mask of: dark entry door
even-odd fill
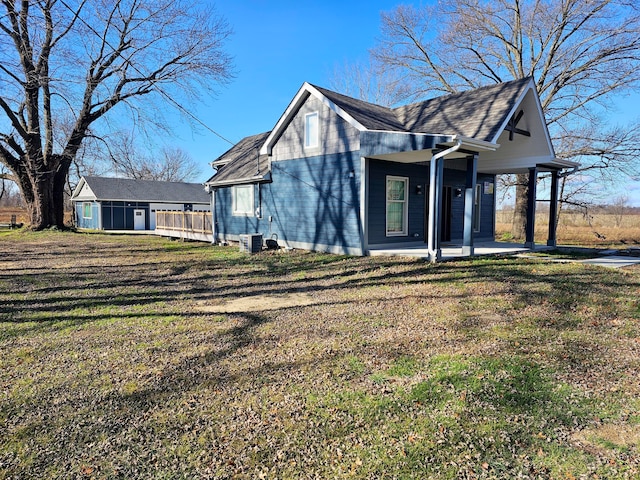
[[[442,204],[441,209],[440,221],[441,241],[451,241],[452,206],[452,186],[443,186]],[[429,195],[425,194],[425,212],[424,233],[425,243],[428,238],[428,227],[429,205]]]
[[[451,234],[452,212],[452,186],[443,186],[442,206],[441,217],[441,241],[451,241]]]

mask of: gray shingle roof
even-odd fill
[[[531,79],[525,78],[440,97],[392,109],[355,99],[314,85],[315,88],[369,130],[377,130],[432,134],[455,134],[486,141],[493,141],[500,127],[504,122],[515,101],[524,90]]]
[[[531,81],[530,77],[445,96],[392,109],[360,100],[313,85],[319,92],[368,130],[377,130],[395,132],[453,135],[459,135],[484,141],[493,142],[511,111],[517,98],[523,93]],[[207,183],[223,185],[242,180],[263,178],[268,172],[268,162],[266,156],[259,159],[260,172],[257,172],[257,161],[256,156],[271,132],[266,132],[245,138],[218,158],[214,163],[218,162],[222,163],[218,171]]]
[[[99,201],[127,201],[181,203],[209,203],[210,199],[202,184],[197,183],[175,182],[156,181],[118,178],[85,176],[84,179]]]
[[[260,134],[247,137],[243,139],[230,149],[219,157],[215,162],[228,162],[218,168],[218,172],[206,182],[212,185],[221,184],[232,181],[237,181],[249,179],[259,179],[264,177],[268,172],[268,159],[266,155],[260,156],[259,161],[257,157],[260,149],[271,132],[266,132]]]
[[[436,134],[454,134],[485,141],[494,141],[499,129],[506,120],[518,97],[522,94],[532,78],[526,78],[484,87],[451,95],[444,96],[394,109],[396,116],[409,132]]]

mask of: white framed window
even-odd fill
[[[476,186],[474,194],[474,207],[473,228],[474,232],[479,232],[481,227],[481,205],[482,189],[482,185],[478,183]]]
[[[92,204],[89,202],[83,202],[82,205],[82,212],[83,218],[87,219],[91,219],[92,217]]]
[[[319,146],[319,117],[318,112],[313,112],[305,115],[304,147],[307,148],[315,148]]]
[[[386,176],[386,236],[406,236],[408,233],[408,193],[409,179],[406,177]]]
[[[253,216],[254,210],[254,190],[253,185],[243,185],[241,186],[236,186],[232,187],[232,207],[234,216]]]

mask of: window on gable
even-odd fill
[[[254,206],[254,198],[253,185],[244,185],[242,186],[236,186],[232,187],[233,216],[253,216]]]
[[[305,115],[305,129],[304,144],[305,148],[313,148],[319,146],[319,121],[318,112],[314,112]]]
[[[386,236],[406,236],[408,230],[407,226],[408,222],[408,177],[403,177],[387,176],[386,187]]]
[[[83,218],[90,219],[92,218],[92,206],[90,202],[83,202],[82,206]]]

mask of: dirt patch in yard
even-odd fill
[[[210,301],[199,301],[197,309],[203,312],[214,313],[231,313],[254,312],[259,312],[311,305],[317,302],[309,293],[292,293],[273,295],[266,294],[247,297],[235,298],[214,303]]]
[[[640,425],[618,425],[606,424],[596,428],[591,428],[575,433],[571,438],[588,450],[604,450],[603,447],[612,446],[619,449],[624,449],[640,444]]]

